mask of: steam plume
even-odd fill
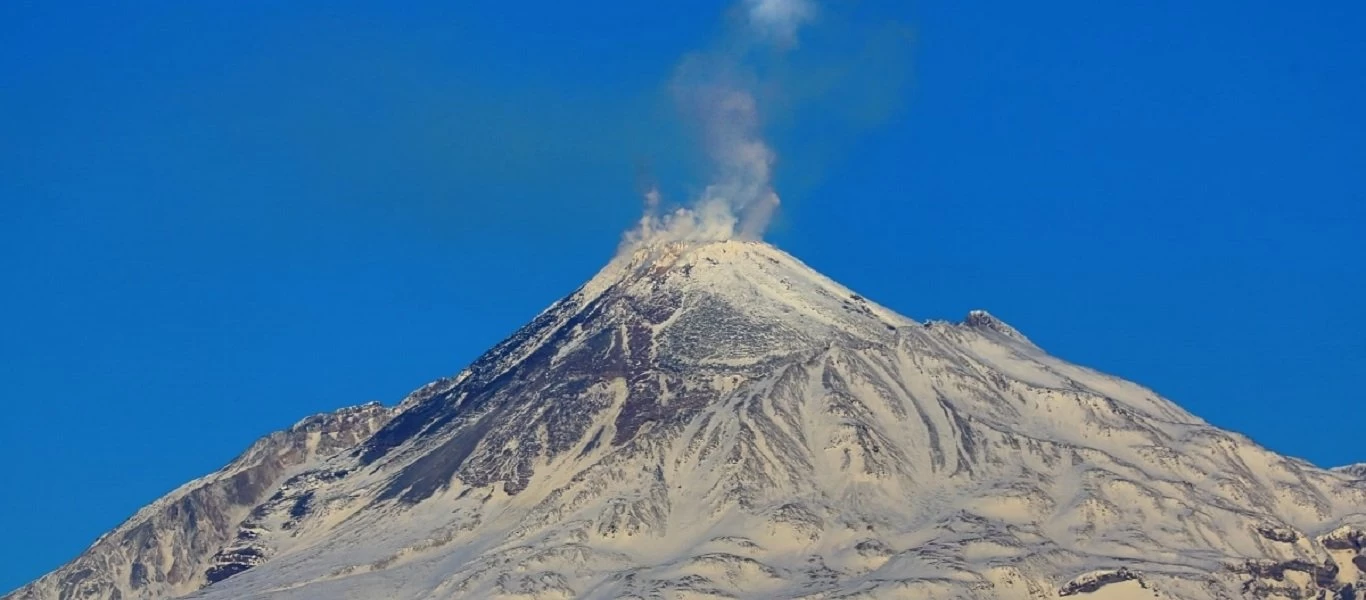
[[[689,206],[661,214],[662,196],[656,187],[645,192],[646,212],[637,228],[626,235],[626,246],[655,241],[713,241],[736,238],[760,239],[780,202],[772,181],[776,153],[762,135],[762,115],[755,91],[758,77],[745,61],[755,52],[765,50],[778,54],[796,47],[799,28],[816,16],[816,7],[808,0],[742,0],[744,24],[737,33],[738,39],[721,50],[689,56],[678,66],[670,89],[684,114],[697,125],[712,169],[711,182]]]
[[[803,23],[813,18],[816,12],[814,4],[806,0],[745,0],[750,26],[759,34],[779,43],[794,44],[797,31]]]

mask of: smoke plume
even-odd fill
[[[652,187],[645,192],[645,213],[637,228],[626,235],[626,246],[657,241],[716,241],[735,238],[760,239],[780,202],[772,181],[776,154],[762,134],[763,119],[757,91],[762,81],[755,63],[776,60],[797,47],[799,29],[817,16],[816,6],[809,0],[742,0],[739,10],[741,24],[716,50],[688,55],[676,69],[670,89],[682,113],[697,128],[711,169],[710,182],[698,196],[685,206],[669,212],[660,212],[664,201],[658,188]]]
[[[797,30],[802,24],[815,17],[815,5],[806,0],[745,0],[749,24],[755,33],[782,44],[795,44]]]

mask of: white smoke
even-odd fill
[[[816,11],[815,5],[807,0],[745,0],[750,27],[758,34],[766,37],[771,41],[783,44],[795,44],[797,32],[801,25],[815,17]]]
[[[773,169],[777,156],[762,134],[762,116],[755,92],[757,78],[745,63],[748,54],[754,49],[784,51],[795,46],[799,27],[815,17],[817,7],[808,0],[743,0],[745,22],[738,44],[727,45],[725,50],[690,56],[679,65],[670,87],[683,113],[698,125],[707,156],[712,166],[711,182],[689,206],[661,213],[662,196],[657,188],[651,188],[645,196],[646,212],[637,228],[626,235],[625,246],[661,241],[705,242],[737,238],[760,239],[780,202],[773,185]]]

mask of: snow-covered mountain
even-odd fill
[[[1359,470],[1330,471],[1268,451],[1243,436],[1214,428],[1148,389],[1051,357],[1022,334],[982,311],[959,323],[917,323],[880,307],[763,243],[729,241],[703,244],[652,244],[627,253],[458,375],[422,387],[392,409],[371,405],[313,418],[259,442],[232,464],[153,503],[59,570],[5,597],[9,600],[100,598],[296,599],[315,598],[1357,598],[1366,564],[1366,481]]]

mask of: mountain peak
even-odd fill
[[[737,271],[753,270],[761,260],[771,263],[794,263],[816,274],[786,253],[767,243],[747,240],[693,241],[661,240],[653,242],[637,244],[624,248],[593,280],[606,279],[612,282],[627,277],[647,275],[656,275],[669,271],[679,269],[689,273],[694,270]]]
[[[769,244],[757,241],[728,240],[707,242],[666,242],[637,246],[621,253],[568,300],[583,307],[602,301],[630,301],[634,306],[650,305],[669,312],[675,319],[697,310],[721,309],[752,324],[759,323],[808,336],[833,335],[838,331],[852,331],[881,336],[913,322],[872,302],[821,274],[789,254]]]
[[[1350,597],[1366,580],[1366,487],[1350,467],[1336,474],[1273,453],[1242,437],[1211,426],[1143,387],[1053,358],[986,311],[973,311],[960,323],[915,323],[858,295],[773,246],[751,241],[641,243],[624,250],[584,286],[553,305],[456,376],[420,387],[393,409],[371,405],[302,423],[261,443],[224,470],[167,497],[74,562],[4,600],[55,600],[74,597],[161,598],[189,592],[201,600],[301,600],[320,597],[451,598],[984,598],[1151,597],[1168,599]]]
[[[1330,470],[1361,480],[1366,480],[1366,462],[1358,463],[1336,467]]]
[[[1019,341],[1032,345],[1029,339],[1014,328],[985,310],[978,309],[970,311],[961,324],[975,329],[994,332]]]

